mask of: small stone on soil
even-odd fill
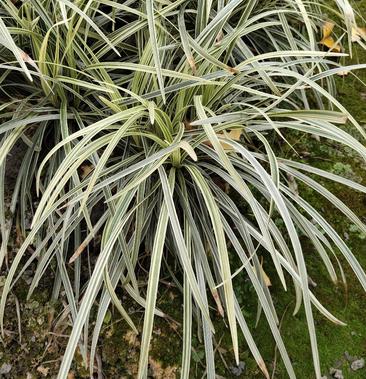
[[[337,379],[344,379],[344,377],[342,372],[343,371],[338,369],[332,368],[330,369],[330,373],[332,377],[332,378]]]
[[[12,365],[7,363],[4,363],[0,368],[0,374],[2,375],[7,374],[11,371],[12,367]]]
[[[245,362],[241,361],[240,361],[238,366],[232,366],[230,367],[230,371],[231,371],[233,375],[238,376],[242,375],[245,370]]]
[[[362,357],[361,359],[354,360],[351,365],[351,369],[354,371],[361,369],[365,366],[365,361]]]

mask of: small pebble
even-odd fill
[[[3,364],[0,368],[0,375],[8,374],[11,370],[12,369],[12,365],[8,363],[3,363]]]
[[[362,357],[361,359],[354,360],[351,364],[351,369],[354,371],[356,371],[363,368],[365,365],[365,361]]]
[[[342,372],[343,371],[338,369],[332,368],[331,368],[330,371],[331,376],[335,379],[344,379],[344,377]]]
[[[242,375],[245,370],[245,362],[241,361],[240,361],[238,366],[232,366],[230,367],[230,371],[231,371],[233,375],[238,376]]]

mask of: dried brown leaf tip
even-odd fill
[[[193,56],[191,56],[187,58],[188,63],[191,68],[193,75],[196,75],[197,74],[197,70],[195,61]]]
[[[218,47],[221,43],[223,39],[224,35],[222,30],[220,30],[216,37],[216,44]]]
[[[237,69],[229,66],[227,66],[228,71],[232,74],[238,74],[241,72]]]
[[[273,286],[272,285],[271,281],[269,277],[266,273],[263,268],[263,257],[261,257],[261,266],[260,264],[261,273],[264,283],[267,287]]]
[[[184,122],[184,126],[185,130],[189,130],[188,131],[193,129],[193,127],[190,122],[191,121],[185,120]]]
[[[352,29],[352,42],[358,42],[362,39],[366,40],[366,28],[362,28],[357,26],[354,26]]]

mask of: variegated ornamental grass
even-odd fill
[[[291,130],[314,135],[349,146],[366,159],[366,148],[339,125],[349,122],[365,137],[365,131],[337,100],[332,76],[365,66],[342,67],[352,49],[352,31],[357,29],[358,18],[347,0],[305,2],[301,0],[158,1],[70,0],[16,1],[0,0],[0,131],[3,137],[0,151],[1,177],[6,172],[6,157],[17,141],[22,140],[26,150],[12,195],[10,212],[19,214],[20,230],[25,239],[9,266],[0,306],[0,319],[2,330],[7,296],[26,268],[37,266],[28,292],[30,296],[52,264],[57,266],[52,295],[55,300],[65,291],[73,325],[58,377],[67,378],[77,345],[92,370],[98,339],[107,310],[113,304],[134,331],[142,331],[138,378],[146,378],[149,349],[155,317],[167,317],[158,307],[159,276],[172,258],[180,269],[175,279],[181,278],[183,334],[181,378],[190,378],[192,325],[199,318],[203,333],[208,378],[215,378],[212,307],[228,322],[235,360],[246,346],[239,346],[237,334],[242,333],[254,358],[267,378],[269,373],[240,307],[232,281],[235,275],[248,275],[258,298],[259,310],[267,320],[289,377],[297,377],[278,328],[278,318],[258,255],[259,248],[269,265],[273,265],[284,288],[294,286],[296,294],[294,314],[305,308],[316,379],[321,376],[313,312],[320,312],[336,324],[343,324],[323,307],[309,288],[307,270],[299,232],[311,241],[334,282],[345,279],[337,257],[342,254],[366,290],[366,277],[364,271],[346,244],[320,212],[294,191],[288,178],[302,183],[329,200],[365,233],[366,227],[342,201],[316,181],[317,176],[338,182],[356,191],[366,192],[363,185],[303,163],[276,156],[276,140],[286,142]],[[145,310],[143,326],[135,325],[116,291],[118,286]],[[11,227],[5,216],[4,189],[1,185],[0,211],[2,242],[0,260],[4,266]],[[333,20],[338,21],[333,38],[335,49],[327,39],[328,52],[319,44],[323,22]],[[135,274],[142,252],[149,252],[150,270],[143,287]],[[95,263],[89,261],[87,251],[92,241],[99,236],[101,240]],[[231,269],[229,254],[236,254],[242,265],[238,270]],[[34,210],[31,230],[27,230],[25,213]],[[88,326],[92,306],[97,308],[94,328]],[[90,276],[86,280],[81,269],[91,263]],[[279,229],[273,218],[283,219],[284,229]],[[362,32],[354,43],[365,44]],[[34,253],[26,254],[31,245]]]

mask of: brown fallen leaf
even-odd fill
[[[325,46],[331,50],[332,51],[336,52],[340,52],[341,50],[341,48],[339,44],[334,41],[333,37],[325,37],[327,38],[323,38],[320,42],[323,46]]]
[[[94,168],[94,166],[90,164],[84,164],[80,166],[80,175],[81,179],[85,179],[90,173]]]
[[[41,365],[42,366],[38,366],[37,369],[37,370],[41,375],[46,377],[48,375],[49,369],[50,368],[47,368]]]
[[[331,50],[332,51],[336,52],[340,52],[341,50],[341,46],[335,41],[331,35],[335,25],[333,22],[328,21],[324,22],[324,23],[322,27],[322,39],[320,42],[321,45],[325,46]]]
[[[226,131],[218,133],[217,132],[217,136],[221,138],[225,138],[230,139],[234,141],[239,141],[242,133],[242,129],[234,129],[229,132]],[[234,151],[234,150],[230,144],[223,142],[225,141],[220,141],[221,146],[227,151]],[[211,142],[207,140],[207,141],[203,142],[207,145],[212,147],[212,146]]]
[[[334,28],[335,24],[333,22],[329,21],[325,21],[322,26],[322,37],[325,38],[331,35],[332,32]]]

